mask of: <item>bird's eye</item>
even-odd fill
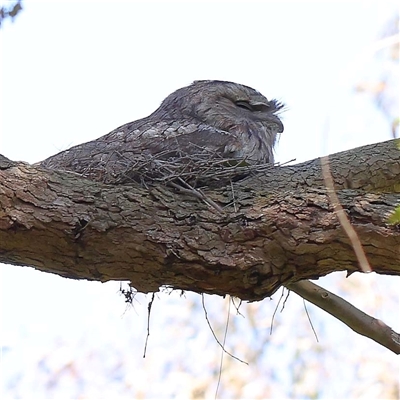
[[[258,103],[256,104],[252,104],[252,108],[254,111],[267,112],[271,110],[270,104],[262,103]]]
[[[250,111],[254,111],[254,109],[250,103],[246,101],[236,101],[235,103],[238,107],[249,110]]]
[[[241,108],[246,109],[253,112],[258,112],[256,111],[263,112],[267,112],[271,110],[270,104],[254,102],[251,103],[247,101],[241,100],[235,102],[236,105]]]

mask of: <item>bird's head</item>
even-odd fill
[[[202,124],[215,128],[233,135],[232,147],[225,149],[227,153],[231,152],[234,158],[248,158],[255,161],[273,162],[273,155],[272,151],[276,141],[277,134],[283,132],[283,125],[278,115],[284,105],[275,100],[269,100],[257,91],[247,86],[231,82],[211,80],[196,81],[189,86],[179,89],[166,98],[161,105],[158,111],[164,112],[173,117],[189,117],[198,121]]]

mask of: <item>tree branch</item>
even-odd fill
[[[39,167],[0,159],[0,262],[29,266],[70,278],[104,281],[113,280],[129,280],[139,292],[153,292],[164,286],[204,293],[235,296],[248,301],[260,300],[272,294],[283,284],[288,285],[300,280],[316,278],[333,272],[346,270],[350,274],[360,269],[348,238],[339,223],[324,186],[319,159],[298,165],[275,168],[247,178],[226,187],[216,189],[204,188],[201,193],[224,210],[219,212],[201,199],[161,185],[145,188],[137,184],[125,185],[106,185],[84,179],[78,174],[46,170]],[[373,270],[382,274],[400,275],[400,233],[396,226],[387,225],[387,218],[399,202],[400,153],[394,140],[330,156],[332,174],[340,203],[350,220]]]
[[[374,318],[366,314],[349,303],[340,297],[317,285],[309,281],[302,281],[286,285],[287,288],[335,317],[344,323],[356,332],[373,340],[397,354],[400,354],[400,335],[395,332],[382,321]]]

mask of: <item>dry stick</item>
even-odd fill
[[[148,341],[150,334],[150,321],[151,309],[154,301],[155,295],[153,292],[151,300],[148,305],[148,309],[147,328],[147,333],[144,350],[143,358],[147,357],[146,356],[147,347]]]
[[[230,301],[230,297],[229,295],[228,302],[228,310],[226,323],[222,345],[225,347],[226,339],[229,325],[230,315],[230,307],[231,303]],[[221,380],[222,373],[223,361],[224,351],[221,352],[220,365],[218,379],[215,395],[215,399],[217,399],[218,392]]]
[[[230,180],[231,189],[233,202],[234,210],[235,213],[237,213],[237,209],[236,205],[235,196],[233,184],[232,180]]]
[[[306,303],[304,297],[303,299],[303,303],[306,314],[310,325],[315,337],[317,342],[319,342],[318,337],[316,330],[315,330],[310,316],[308,312]]]
[[[225,353],[229,355],[231,357],[244,364],[249,365],[248,363],[235,356],[226,350],[224,346],[218,339],[213,329],[209,320],[207,311],[205,306],[204,295],[205,294],[201,294],[202,300],[202,305],[206,321],[209,328],[210,329],[213,336],[217,343]]]
[[[273,331],[274,320],[280,304],[284,295],[284,289],[282,289],[282,293],[276,306],[273,313],[271,321],[270,334],[271,336]],[[288,294],[290,293],[289,291]],[[282,313],[282,310],[281,311]]]
[[[354,229],[350,222],[341,205],[338,197],[335,190],[332,175],[330,169],[330,165],[329,156],[324,156],[326,157],[321,157],[321,161],[322,173],[328,196],[332,204],[340,224],[347,235],[350,241],[360,266],[361,270],[365,273],[372,272],[372,269],[368,261],[357,234]]]
[[[319,307],[344,323],[360,335],[366,336],[397,354],[400,354],[400,334],[394,331],[381,320],[371,317],[355,307],[344,299],[309,281],[306,280],[284,285],[289,289],[293,291],[303,298]]]
[[[179,178],[179,180],[189,188],[190,189],[187,189],[173,182],[169,182],[169,186],[170,185],[178,189],[182,192],[190,194],[193,196],[202,200],[207,204],[221,213],[224,214],[225,212],[221,207],[212,200],[206,196],[199,190],[201,189],[196,189],[194,188],[186,182]]]
[[[167,183],[183,192],[190,194],[202,200],[207,204],[221,213],[224,214],[225,212],[221,207],[212,200],[203,194],[200,189],[196,189],[183,179],[179,176],[177,176],[177,178],[181,183],[187,187],[188,188],[185,188],[171,181]]]

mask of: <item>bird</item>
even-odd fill
[[[78,173],[89,179],[110,184],[126,183],[143,180],[143,176],[150,179],[161,180],[170,177],[196,175],[205,166],[210,173],[210,159],[221,169],[226,165],[261,165],[274,163],[274,148],[279,133],[283,133],[284,127],[279,115],[285,105],[275,99],[269,100],[255,89],[238,83],[216,80],[198,80],[187,86],[177,90],[165,98],[157,109],[147,117],[125,124],[97,139],[77,145],[50,157],[39,163],[40,167]]]

